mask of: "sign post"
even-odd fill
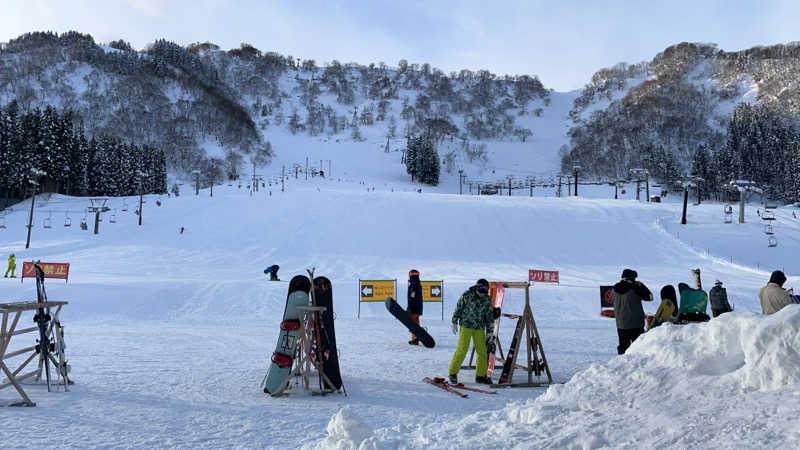
[[[442,320],[444,320],[443,310],[444,312],[443,297],[444,299],[443,290],[443,280],[433,281],[421,281],[422,293],[422,298],[423,302],[428,302],[433,303],[437,302],[441,303],[441,312]]]
[[[363,280],[359,279],[359,291],[358,296],[359,300],[358,305],[358,313],[357,317],[360,318],[360,304],[363,302],[383,302],[385,298],[390,296],[396,299],[396,279],[392,280]]]

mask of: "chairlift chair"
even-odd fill
[[[121,211],[127,211],[128,207],[127,203],[124,199],[123,204],[121,208]]]
[[[51,227],[51,217],[52,213],[50,211],[48,217],[43,220],[43,228],[48,229],[52,228]]]
[[[88,230],[87,218],[88,216],[88,211],[89,210],[85,209],[84,216],[80,221],[80,228],[83,230]]]
[[[68,213],[69,212],[65,213],[65,218],[64,227],[70,227],[71,225],[71,219],[68,214]]]
[[[771,211],[764,210],[760,215],[762,220],[766,220],[769,221],[774,220],[776,219],[774,213]]]
[[[768,239],[768,247],[776,247],[777,245],[777,240],[774,236],[770,236]]]
[[[771,224],[768,223],[764,225],[764,233],[768,235],[772,235],[775,233]]]
[[[112,223],[116,223],[116,218],[115,214],[116,210],[115,208],[114,213],[112,213],[109,219],[109,222]]]

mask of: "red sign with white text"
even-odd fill
[[[40,262],[39,264],[43,271],[45,278],[54,278],[68,280],[69,268],[69,263],[62,263]],[[34,262],[23,262],[22,274],[21,278],[30,277],[35,278]]]
[[[543,270],[529,269],[529,281],[538,282],[544,282],[559,283],[559,271],[553,271]]]

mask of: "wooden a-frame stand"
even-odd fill
[[[521,315],[503,313],[502,317],[518,320],[512,341],[517,343],[517,349],[509,348],[509,354],[504,356],[498,338],[495,343],[497,350],[495,357],[495,372],[501,371],[506,363],[506,359],[510,357],[512,359],[509,373],[507,378],[508,382],[495,384],[494,387],[534,387],[552,384],[552,377],[535,321],[530,305],[529,282],[496,282],[502,283],[504,288],[520,288],[525,290],[525,306]],[[527,372],[527,382],[513,382],[514,369],[521,369]],[[525,366],[516,362],[524,341],[526,347],[527,361]],[[463,368],[473,368],[474,347],[470,357],[469,365]],[[539,380],[543,374],[547,374],[547,381],[534,381],[534,376]]]
[[[37,381],[41,380],[43,368],[48,364],[52,363],[63,384],[64,390],[68,391],[68,385],[72,383],[67,374],[67,363],[65,359],[62,328],[59,321],[59,314],[66,301],[47,301],[42,303],[36,302],[22,302],[0,303],[0,390],[10,386],[14,387],[22,399],[18,402],[11,403],[10,406],[33,406],[37,404],[31,400],[22,388],[21,382],[26,379],[32,377]],[[38,351],[38,345],[34,345],[8,352],[11,339],[15,336],[39,331],[38,326],[17,329],[22,312],[28,311],[36,312],[41,309],[50,312],[50,308],[56,308],[48,324],[45,335],[54,345],[55,351],[47,353],[47,360]],[[11,371],[4,361],[30,353],[27,357],[15,370]],[[19,373],[38,355],[38,368],[23,374]],[[49,376],[47,380],[48,392],[50,389],[50,381]],[[10,325],[8,320],[13,316]]]
[[[275,392],[270,395],[274,397],[285,395],[292,378],[296,376],[301,378],[304,390],[310,390],[312,395],[323,395],[337,391],[324,387],[333,385],[313,351],[312,344],[319,341],[312,323],[315,322],[319,323],[319,318],[326,308],[322,306],[296,306],[297,316],[300,320],[299,334],[295,351],[293,368]],[[319,377],[319,391],[310,389],[310,379],[312,366],[316,370]],[[341,390],[346,396],[346,390],[342,384]]]

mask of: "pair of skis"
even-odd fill
[[[464,385],[463,383],[451,384],[444,378],[440,377],[428,378],[430,377],[425,377],[422,381],[454,394],[462,398],[467,398],[469,395],[458,390],[465,390],[488,394],[496,394],[496,391],[486,390]]]

